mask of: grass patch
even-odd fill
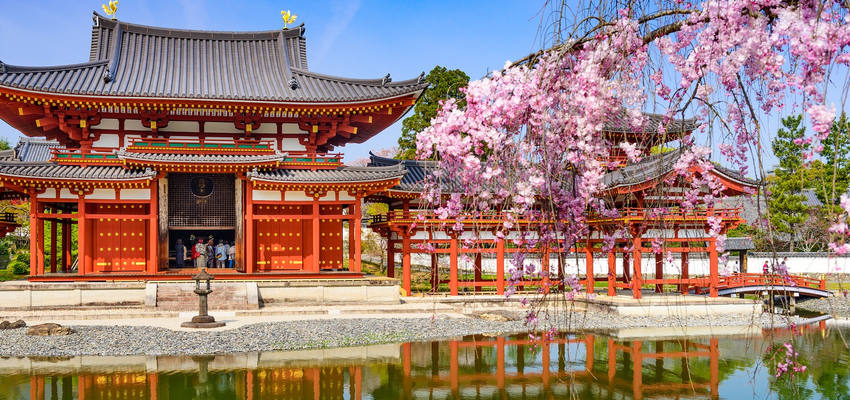
[[[24,280],[29,276],[27,275],[15,275],[11,269],[3,269],[5,270],[0,270],[0,282],[10,281],[15,280]]]

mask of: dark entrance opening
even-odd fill
[[[197,243],[199,238],[203,238],[205,244],[208,243],[209,238],[212,237],[217,245],[219,240],[223,240],[229,244],[233,244],[235,240],[235,231],[231,229],[220,230],[218,229],[172,229],[168,232],[172,243],[170,266],[172,268],[176,268],[176,255],[173,250],[175,244],[178,238],[182,240],[187,249],[187,258],[184,263],[184,268],[194,268],[194,262],[191,258],[191,248]]]
[[[236,214],[235,209],[235,176],[230,174],[204,174],[172,173],[168,176],[168,214],[169,236],[169,267],[176,268],[176,255],[173,249],[179,237],[187,247],[187,259],[184,263],[184,267],[195,267],[191,259],[191,247],[197,242],[197,238],[204,238],[205,244],[211,235],[217,244],[220,239],[232,243],[235,239]]]

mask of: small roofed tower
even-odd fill
[[[237,243],[236,270],[250,277],[297,273],[314,277],[329,271],[359,274],[359,246],[360,204],[363,197],[396,185],[404,174],[402,167],[367,168],[343,166],[340,155],[327,153],[350,142],[363,143],[399,119],[416,101],[427,85],[422,77],[395,81],[388,75],[375,79],[353,79],[320,74],[309,70],[304,27],[260,32],[217,32],[152,27],[111,20],[95,13],[88,62],[42,68],[0,64],[0,117],[29,138],[49,140],[44,157],[0,160],[1,195],[30,198],[32,235],[32,280],[69,279],[68,274],[77,264],[76,279],[101,279],[118,275],[145,280],[184,264],[174,252],[175,240],[206,236]],[[70,247],[77,242],[80,250],[76,260],[56,252]],[[353,246],[343,255],[343,229]],[[44,235],[44,221],[55,234]],[[78,225],[78,236],[68,227]]]

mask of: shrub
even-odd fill
[[[29,252],[25,251],[21,251],[16,254],[13,258],[9,265],[13,273],[17,275],[22,275],[29,274],[30,263],[30,259]]]

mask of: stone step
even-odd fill
[[[146,290],[146,306],[155,308],[159,310],[188,311],[198,310],[199,295],[194,293],[195,285],[191,283],[169,283],[148,283]],[[208,304],[209,310],[247,310],[259,308],[257,283],[253,282],[213,282],[211,286],[212,292],[208,296]]]

